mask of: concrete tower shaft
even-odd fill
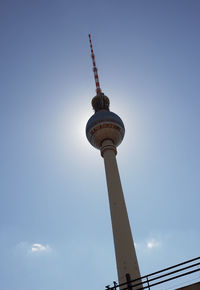
[[[129,274],[132,280],[140,277],[140,273],[136,254],[132,236],[125,202],[121,183],[117,164],[116,157],[116,148],[111,140],[106,140],[102,142],[101,153],[104,159],[105,170],[108,190],[109,201],[112,226],[114,242],[118,276],[119,283],[122,283],[126,281],[126,275]]]

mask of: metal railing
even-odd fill
[[[109,285],[104,289],[109,290],[135,290],[152,289],[149,287],[153,287],[160,284],[165,283],[172,280],[200,271],[200,257],[199,257],[192,259],[161,270],[152,273],[141,277],[137,279],[131,280],[129,274],[126,275],[126,282],[122,283],[123,284],[118,284],[114,281],[112,286]]]

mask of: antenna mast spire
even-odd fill
[[[91,37],[91,34],[87,35],[89,36],[89,41],[90,45],[91,55],[93,66],[94,77],[96,86],[96,91],[97,95],[101,93],[101,90],[99,80],[98,73],[95,61],[95,57],[94,53],[93,48]]]

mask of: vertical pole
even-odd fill
[[[149,279],[148,281],[148,276],[146,277],[148,289],[150,290]]]
[[[114,290],[117,290],[117,283],[114,281],[113,280]]]
[[[131,281],[130,283],[131,279],[129,272],[128,274],[127,272],[126,277],[127,282],[128,290],[132,290]]]
[[[126,274],[129,273],[132,279],[136,279],[140,277],[140,273],[137,259],[130,226],[127,211],[122,188],[118,168],[116,158],[116,148],[111,140],[105,140],[102,144],[101,151],[104,161],[108,191],[110,209],[114,242],[117,267],[119,284],[126,282]]]

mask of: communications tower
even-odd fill
[[[117,151],[116,147],[122,142],[125,132],[124,124],[119,116],[109,110],[110,100],[101,90],[99,80],[91,38],[89,33],[89,39],[93,69],[96,87],[96,95],[92,100],[92,106],[95,112],[88,121],[86,127],[86,136],[91,145],[100,150],[102,156],[104,160],[108,192],[111,218],[114,242],[116,260],[119,284],[127,281],[127,276],[130,279],[136,279],[140,277],[140,273],[136,254],[130,226],[125,202],[122,188],[116,158]]]

